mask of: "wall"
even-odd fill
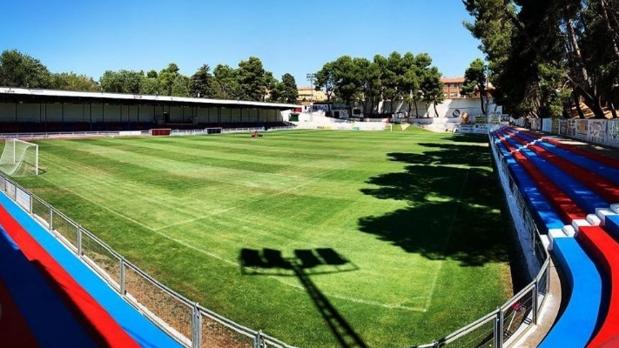
[[[438,104],[436,109],[440,117],[451,117],[456,109],[462,113],[466,111],[469,115],[474,116],[482,114],[480,100],[476,98],[460,98],[456,99],[445,99],[442,103]],[[391,109],[391,102],[380,103],[378,109],[384,113],[392,113],[401,112],[408,113],[408,103],[402,101],[394,102],[393,112]],[[418,109],[420,117],[436,117],[432,103],[428,107],[423,103],[418,103]],[[491,102],[488,107],[490,113],[502,113],[502,107]],[[409,115],[414,116],[416,115],[414,105],[412,105],[412,111]]]
[[[533,118],[527,119],[523,118],[513,119],[510,122],[515,125],[549,133],[561,135],[601,145],[615,147],[619,148],[619,119],[608,120],[598,119],[557,119],[545,118],[546,119]]]

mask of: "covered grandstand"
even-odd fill
[[[48,132],[71,131],[126,130],[148,129],[155,127],[165,127],[179,129],[218,127],[226,128],[264,126],[279,126],[284,124],[283,113],[298,107],[297,105],[276,103],[167,96],[50,90],[0,87],[0,129],[4,132]]]

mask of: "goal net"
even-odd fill
[[[5,142],[3,151],[0,157],[0,170],[6,174],[12,176],[39,175],[39,170],[38,145],[33,143],[28,142],[17,139],[7,139]]]

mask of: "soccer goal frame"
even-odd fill
[[[15,138],[5,140],[4,148],[0,158],[0,167],[2,171],[9,175],[14,175],[25,166],[32,166],[35,175],[39,175],[39,148],[38,144],[25,141]]]

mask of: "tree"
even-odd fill
[[[418,109],[416,103],[419,93],[421,82],[420,75],[423,70],[418,66],[416,57],[412,53],[408,52],[402,58],[402,67],[403,73],[399,81],[398,89],[402,91],[404,99],[408,102],[408,111],[410,117],[412,110],[412,104],[415,103],[416,117],[418,117]],[[421,56],[422,60],[422,64],[425,56]]]
[[[236,74],[240,88],[240,98],[246,100],[261,101],[265,99],[268,91],[268,83],[267,74],[260,59],[256,57],[249,57],[248,60],[242,61],[239,64]]]
[[[294,76],[288,73],[287,73],[282,76],[282,83],[281,81],[282,89],[282,96],[280,101],[292,104],[296,104],[298,96],[298,90],[296,82]]]
[[[111,71],[105,71],[99,80],[102,91],[114,93],[125,93],[140,94],[142,91],[142,82],[144,78],[144,72],[121,70],[117,72]]]
[[[39,60],[15,50],[4,50],[0,56],[0,85],[11,87],[40,88],[49,88],[52,84],[52,80],[51,75],[47,68]]]
[[[96,92],[101,90],[99,84],[90,77],[83,75],[79,75],[71,72],[69,73],[60,73],[51,75],[52,82],[51,83],[51,88],[63,90],[78,91],[83,91]]]
[[[483,60],[476,58],[465,71],[465,80],[462,88],[461,93],[465,95],[472,96],[477,92],[479,92],[482,114],[487,114],[486,105],[487,82],[488,78],[487,73],[487,67]]]
[[[604,108],[610,108],[614,116],[615,91],[619,78],[619,43],[618,28],[619,2],[604,0],[552,0],[544,1],[522,0],[464,0],[465,6],[476,21],[465,24],[475,37],[479,39],[489,65],[489,77],[495,88],[495,99],[516,115],[569,115],[572,103],[580,113],[580,101],[584,102],[597,118],[605,117]]]
[[[160,71],[157,77],[159,81],[160,90],[163,95],[173,95],[173,90],[175,81],[180,74],[178,66],[174,63],[170,63],[168,66]]]
[[[432,67],[425,70],[420,83],[420,88],[423,98],[422,100],[427,104],[432,103],[435,112],[435,116],[438,117],[437,104],[441,103],[444,99],[443,87],[443,83],[441,81],[441,74],[436,67]]]
[[[333,62],[333,71],[335,80],[334,83],[334,92],[344,103],[350,107],[352,107],[352,103],[356,95],[360,91],[362,83],[361,76],[358,67],[350,56],[342,56]]]
[[[213,71],[214,78],[213,85],[213,97],[221,99],[240,99],[240,88],[239,83],[237,77],[237,71],[229,66],[227,65],[217,65]]]
[[[381,78],[381,72],[379,66],[365,58],[354,58],[353,61],[356,67],[355,67],[358,72],[360,81],[360,89],[358,92],[358,101],[362,102],[364,114],[367,113],[368,108],[372,114],[374,111],[374,107],[378,102],[381,95],[381,89],[382,85]]]
[[[189,77],[179,74],[174,80],[172,86],[172,96],[187,97],[191,96],[191,80]]]
[[[202,98],[212,97],[216,94],[213,89],[213,76],[210,72],[210,68],[208,65],[204,64],[192,75],[191,80],[191,95],[195,97],[204,97]]]
[[[269,100],[275,102],[284,102],[284,86],[282,82],[276,80],[270,85],[269,90]]]
[[[141,93],[149,95],[157,95],[161,94],[161,88],[159,84],[159,80],[155,77],[150,76],[150,78],[148,75],[142,80]]]
[[[409,52],[403,55],[397,52],[393,52],[387,57],[376,54],[371,62],[365,58],[354,58],[347,56],[340,57],[334,61],[328,62],[315,74],[317,89],[324,89],[327,95],[328,101],[332,101],[332,94],[351,107],[355,101],[361,103],[365,112],[369,109],[371,113],[381,101],[389,101],[394,109],[395,101],[403,99],[409,103],[409,111],[414,103],[417,116],[418,112],[417,101],[439,103],[443,100],[442,87],[440,80],[441,75],[436,67],[431,66],[432,61],[428,54],[422,53],[417,56]]]
[[[324,89],[327,98],[327,102],[331,102],[331,98],[332,98],[335,87],[335,77],[334,62],[329,62],[324,64],[322,68],[315,75],[316,90]]]

